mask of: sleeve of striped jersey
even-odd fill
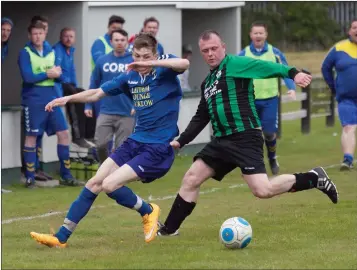
[[[277,48],[273,47],[273,51],[277,59],[277,62],[282,64],[288,66],[288,64],[285,55]],[[286,85],[289,90],[296,90],[296,88],[295,84],[293,80],[289,78],[284,78],[285,85]]]
[[[296,68],[281,64],[268,61],[260,60],[244,56],[233,56],[230,60],[227,65],[227,75],[240,78],[262,79],[279,77],[288,78],[290,77],[288,72]],[[294,73],[289,73],[291,74],[296,74]]]
[[[128,85],[127,83],[128,77],[126,73],[122,73],[122,74],[107,82],[101,85],[101,87],[100,87],[107,95],[114,96],[121,94],[127,91],[128,91]]]
[[[200,102],[197,109],[196,113],[192,118],[190,122],[185,130],[180,136],[177,140],[179,143],[181,148],[185,145],[194,140],[197,135],[204,129],[209,122],[210,121],[207,104],[203,94],[202,94]]]

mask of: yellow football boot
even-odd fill
[[[30,234],[32,238],[36,240],[39,243],[43,245],[45,245],[49,247],[65,248],[67,245],[67,243],[61,243],[58,239],[58,238],[51,234],[42,234],[34,232],[31,232]]]
[[[143,218],[143,225],[145,238],[145,242],[149,243],[150,242],[156,237],[158,229],[158,220],[160,213],[160,209],[158,205],[151,203],[150,205],[152,208],[152,213],[144,215]]]

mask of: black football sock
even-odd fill
[[[296,178],[296,182],[289,191],[290,192],[296,192],[311,189],[316,187],[317,185],[318,178],[317,174],[316,174],[312,172],[307,172],[305,173],[295,173],[294,175]]]
[[[164,230],[169,234],[173,233],[177,230],[178,230],[185,218],[191,214],[196,204],[195,202],[187,202],[178,194],[173,204],[169,214],[164,224],[165,224]]]

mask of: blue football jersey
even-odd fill
[[[133,70],[129,72],[125,73],[102,85],[101,88],[107,95],[116,95],[124,93],[130,97],[133,101],[134,107],[136,111],[136,125],[133,134],[129,137],[134,140],[145,143],[167,143],[174,139],[179,133],[177,123],[179,115],[179,104],[182,97],[182,92],[179,81],[177,77],[180,73],[169,68],[161,67],[154,67],[150,73],[144,76]],[[176,58],[174,55],[166,54],[158,58],[161,59]]]

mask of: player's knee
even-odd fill
[[[88,189],[94,193],[98,193],[102,191],[102,179],[100,179],[98,175],[96,175],[89,180],[88,180],[85,186]]]
[[[185,187],[187,189],[195,189],[200,187],[202,181],[201,180],[198,173],[195,172],[191,170],[189,170],[185,175],[183,179],[183,187]]]
[[[116,184],[112,181],[111,182],[110,178],[106,178],[102,183],[102,190],[106,193],[110,193],[114,191],[118,188]]]
[[[265,132],[263,133],[264,135],[265,140],[269,141],[273,141],[274,140],[276,136],[275,133]]]
[[[25,139],[25,146],[28,147],[36,147],[36,141],[37,137],[35,136],[26,136]]]
[[[343,127],[343,132],[346,133],[352,133],[356,131],[356,127],[357,125],[347,125]]]
[[[57,132],[57,135],[59,144],[65,144],[65,145],[69,144],[69,134],[68,130],[63,130],[65,131],[61,131]]]
[[[258,198],[264,199],[265,198],[270,198],[274,195],[273,194],[271,190],[270,186],[256,186],[251,189],[254,196]]]

